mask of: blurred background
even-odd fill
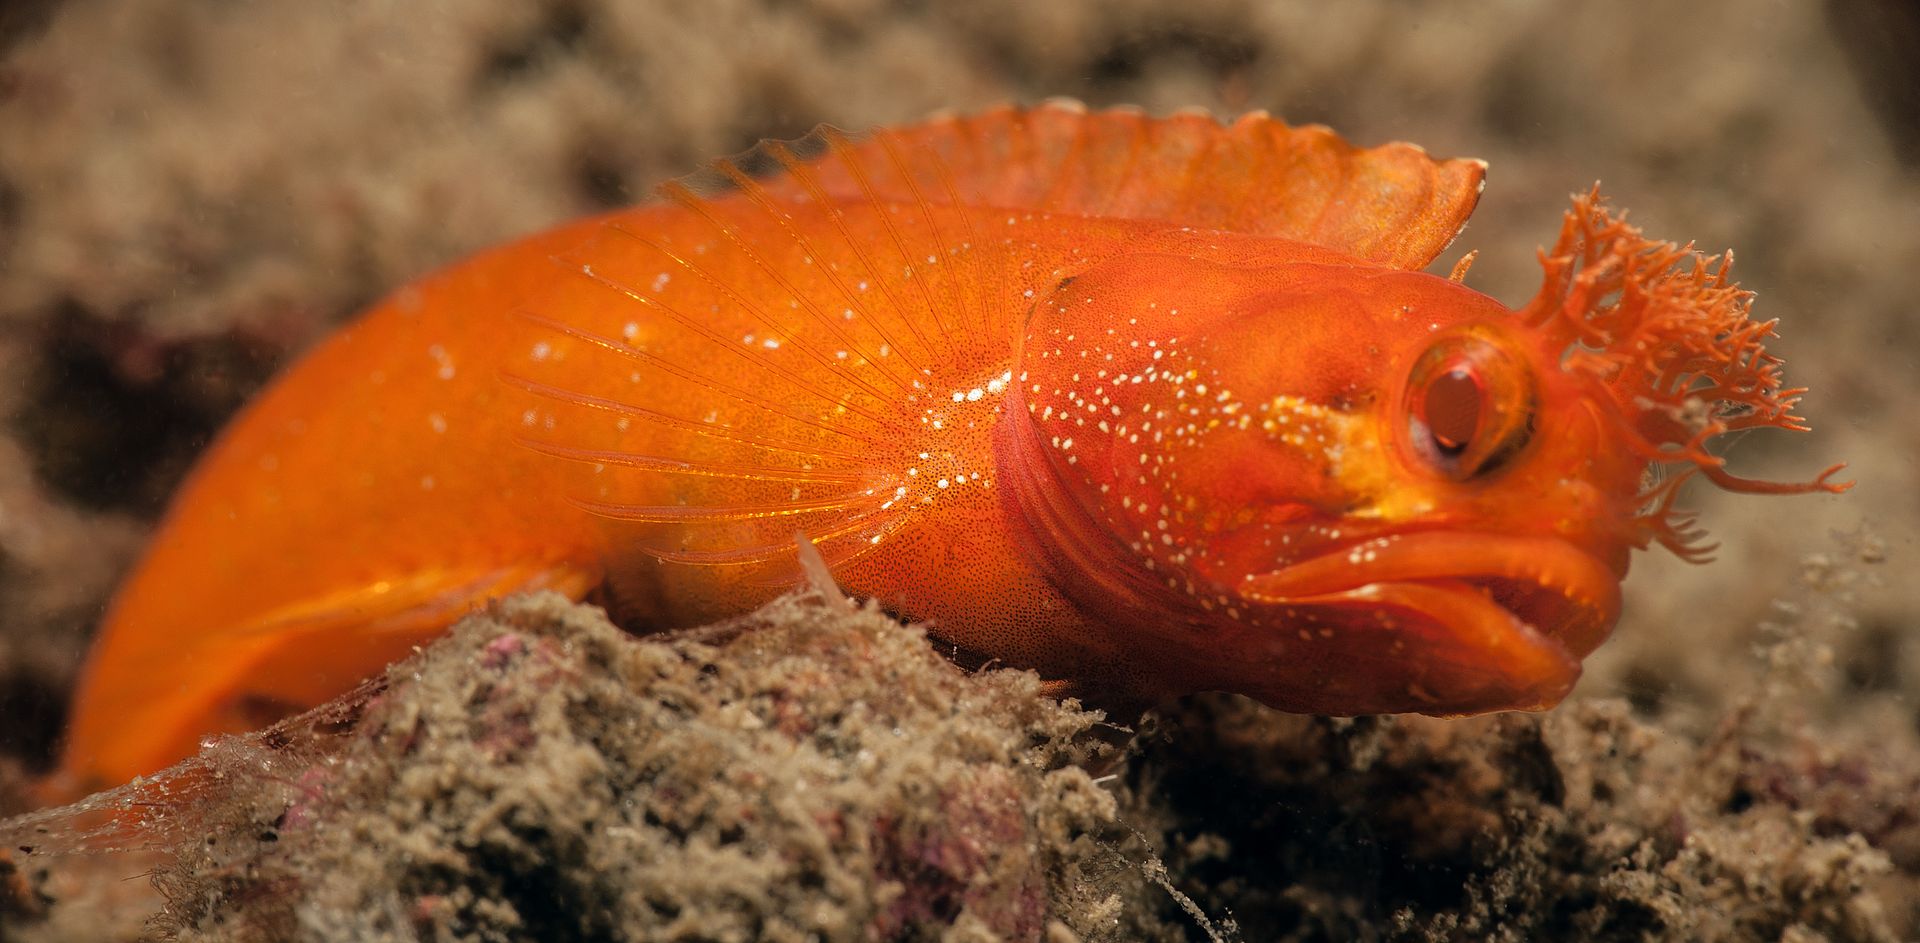
[[[1478,248],[1470,283],[1516,306],[1530,297],[1569,194],[1596,182],[1651,235],[1739,252],[1738,279],[1759,293],[1758,316],[1778,319],[1790,382],[1812,387],[1803,406],[1814,433],[1752,435],[1732,449],[1741,474],[1796,478],[1848,460],[1860,485],[1848,495],[1778,499],[1691,494],[1722,546],[1717,564],[1692,568],[1655,552],[1637,558],[1624,622],[1582,682],[1581,694],[1626,694],[1640,711],[1707,725],[1730,696],[1722,675],[1797,613],[1774,604],[1824,580],[1842,597],[1831,630],[1807,657],[1835,659],[1841,681],[1809,708],[1857,737],[1914,736],[1920,673],[1920,581],[1911,577],[1920,506],[1920,306],[1920,6],[1906,0],[1704,0],[1696,3],[1360,0],[1331,4],[1250,0],[981,0],[947,3],[901,0],[373,0],[320,4],[283,0],[13,0],[0,6],[0,758],[30,770],[46,762],[89,631],[182,473],[234,409],[293,356],[372,300],[414,276],[484,245],[585,212],[645,199],[654,183],[766,137],[795,137],[821,121],[852,128],[1053,95],[1149,109],[1268,110],[1295,123],[1325,122],[1363,145],[1405,138],[1441,156],[1482,156],[1492,167],[1478,216],[1440,265]]]

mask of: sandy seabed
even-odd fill
[[[1920,935],[1920,594],[1911,578],[1920,492],[1915,258],[1920,260],[1920,78],[1902,58],[1920,39],[1915,13],[1895,3],[1667,4],[1124,2],[917,4],[876,0],[251,4],[130,0],[115,4],[27,3],[0,10],[0,549],[0,791],[15,791],[47,762],[88,633],[174,484],[225,417],[289,358],[386,290],[477,247],[578,214],[643,198],[650,184],[764,136],[793,137],[820,120],[850,127],[1056,95],[1165,111],[1191,105],[1325,122],[1363,144],[1401,138],[1492,163],[1482,208],[1447,258],[1479,248],[1471,283],[1513,304],[1529,296],[1568,193],[1598,180],[1649,234],[1739,250],[1739,276],[1771,319],[1815,433],[1748,437],[1733,454],[1745,474],[1794,478],[1844,458],[1861,484],[1844,497],[1769,499],[1692,495],[1723,548],[1708,568],[1644,554],[1628,587],[1627,615],[1568,705],[1543,716],[1338,722],[1278,715],[1230,698],[1197,698],[1147,719],[1125,755],[1092,757],[1114,732],[1038,696],[1023,675],[961,676],[882,621],[800,599],[756,616],[764,631],[650,643],[625,639],[588,608],[518,601],[469,624],[370,699],[354,733],[324,732],[331,765],[309,776],[226,776],[157,851],[49,858],[47,841],[0,871],[0,939],[57,940],[162,933],[189,939],[637,939],[1896,940]],[[230,774],[261,761],[263,743],[245,740],[209,762]]]

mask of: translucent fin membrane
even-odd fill
[[[1752,294],[1731,281],[1732,254],[1705,257],[1689,246],[1652,240],[1605,207],[1597,188],[1575,198],[1554,248],[1540,256],[1546,274],[1542,290],[1521,313],[1527,322],[1545,331],[1554,346],[1566,346],[1565,368],[1591,375],[1610,391],[1622,418],[1625,445],[1650,462],[1686,465],[1678,474],[1662,476],[1645,494],[1644,542],[1659,542],[1687,560],[1703,560],[1710,550],[1690,514],[1674,509],[1678,486],[1697,473],[1729,491],[1780,494],[1844,491],[1852,483],[1830,481],[1845,465],[1834,465],[1809,481],[1787,483],[1742,478],[1726,471],[1724,459],[1708,451],[1708,442],[1725,433],[1767,427],[1806,432],[1805,421],[1793,412],[1805,389],[1784,387],[1780,359],[1763,349],[1777,322],[1751,319]]]
[[[1415,145],[1399,142],[1359,148],[1322,125],[1291,126],[1260,111],[1225,122],[1195,109],[1156,119],[1130,107],[1091,111],[1077,102],[1056,99],[1033,107],[1004,106],[969,116],[937,115],[920,124],[851,135],[824,126],[797,142],[770,142],[678,182],[690,193],[712,197],[749,185],[745,177],[757,177],[757,192],[777,200],[798,199],[940,203],[1091,217],[1163,220],[1173,225],[1285,237],[1335,249],[1375,263],[1418,269],[1442,252],[1464,226],[1482,191],[1486,163],[1473,159],[1437,160]],[[812,179],[799,179],[792,171],[805,166]]]

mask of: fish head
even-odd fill
[[[1726,282],[1724,270],[1621,225],[1594,204],[1583,204],[1547,263],[1547,286],[1518,311],[1449,279],[1357,262],[1312,248],[1186,232],[1090,265],[1037,305],[1022,350],[1020,389],[1030,422],[1031,461],[1044,464],[1065,506],[1025,517],[1056,545],[1050,569],[1071,596],[1153,646],[1152,658],[1185,689],[1232,689],[1289,710],[1335,714],[1409,712],[1445,715],[1552,707],[1573,688],[1583,660],[1615,627],[1631,551],[1658,542],[1697,557],[1699,534],[1671,502],[1679,483],[1697,472],[1738,491],[1838,490],[1825,480],[1790,486],[1733,478],[1703,445],[1717,433],[1761,424],[1801,429],[1773,359],[1760,350],[1747,294]]]

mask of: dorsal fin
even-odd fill
[[[1060,214],[1165,220],[1168,224],[1286,237],[1331,248],[1376,263],[1410,269],[1424,267],[1463,229],[1481,191],[1486,164],[1476,159],[1437,160],[1407,142],[1359,149],[1322,125],[1291,126],[1258,111],[1224,124],[1204,112],[1184,111],[1159,119],[1127,107],[1091,112],[1076,103],[1056,100],[1034,107],[1004,106],[969,116],[938,115],[921,123],[851,136],[825,125],[791,145],[764,143],[732,159],[739,168],[770,173],[761,185],[772,195],[801,201],[809,196],[801,183],[782,171],[780,153],[807,159],[816,186],[835,198],[875,198],[907,204],[920,199]],[[685,186],[709,193],[734,185],[723,175],[710,171],[683,178]],[[937,160],[915,159],[930,152]]]

